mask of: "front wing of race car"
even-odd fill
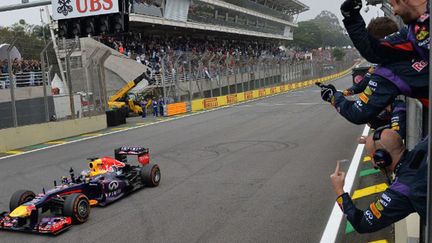
[[[18,218],[10,217],[8,212],[4,212],[0,214],[0,229],[7,230],[25,232],[33,233],[50,234],[56,235],[68,229],[72,226],[72,219],[69,217],[44,217],[37,223],[33,225],[27,223],[19,222],[28,220],[25,218]]]

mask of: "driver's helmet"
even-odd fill
[[[105,167],[101,159],[97,159],[90,162],[89,161],[90,175],[91,177],[106,173]]]

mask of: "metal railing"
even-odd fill
[[[264,55],[257,57],[243,55],[233,55],[209,52],[203,53],[196,53],[188,52],[175,51],[164,54],[158,62],[149,63],[153,70],[152,75],[154,79],[150,82],[150,86],[156,86],[162,88],[162,92],[168,104],[175,101],[190,101],[195,98],[205,98],[246,91],[263,87],[272,86],[281,83],[289,83],[303,80],[316,78],[336,73],[348,68],[354,63],[354,60],[337,62],[333,61],[319,62],[307,60],[298,60],[282,56]]]
[[[38,86],[42,86],[43,84],[43,74],[40,70],[36,72],[22,72],[14,74],[12,74],[12,78],[14,81],[15,87],[23,87]],[[10,82],[11,78],[10,78],[9,74],[0,74],[0,89],[6,89],[10,87]],[[47,73],[44,74],[47,75]]]

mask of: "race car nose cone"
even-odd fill
[[[12,211],[9,215],[9,216],[14,217],[18,217],[22,218],[30,216],[31,212],[32,211],[34,207],[32,206],[27,206],[21,205]]]

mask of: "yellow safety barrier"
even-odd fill
[[[255,98],[259,97],[259,93],[258,90],[253,90],[252,92],[253,94],[252,99]]]
[[[168,104],[167,107],[167,114],[168,116],[172,116],[180,114],[183,114],[187,112],[187,106],[186,102],[182,102],[180,103]]]
[[[203,101],[205,99],[196,99],[198,100],[193,100],[191,103],[191,108],[192,112],[201,111],[199,110],[204,110],[204,106]]]
[[[242,93],[238,93],[237,96],[237,102],[244,102],[245,100],[245,92],[240,92]]]
[[[227,95],[225,96],[226,100],[226,104],[230,105],[233,104],[237,103],[238,101],[238,95],[236,94],[230,94],[232,95]]]
[[[203,103],[204,109],[210,109],[219,107],[218,98],[216,97],[212,98],[207,98],[203,100]]]
[[[218,97],[217,98],[217,105],[218,107],[222,106],[226,106],[228,104],[227,101],[227,96],[220,96]]]
[[[248,91],[244,92],[244,99],[245,101],[254,99],[255,95],[255,91],[257,93],[259,92],[256,90],[252,90],[254,91]],[[257,94],[256,95],[257,97]]]

